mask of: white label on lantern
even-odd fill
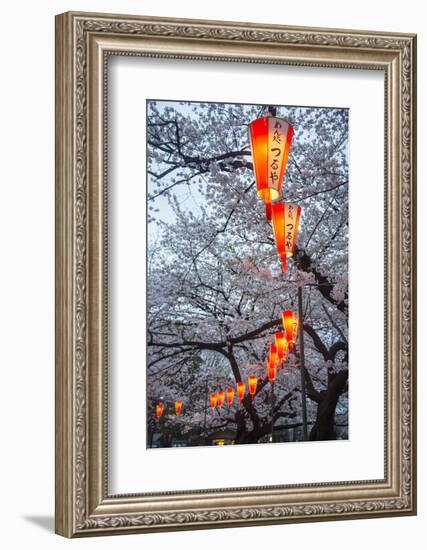
[[[271,116],[268,120],[268,187],[279,191],[281,184],[280,177],[289,125],[285,120],[279,119]]]

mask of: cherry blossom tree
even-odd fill
[[[282,310],[296,307],[298,286],[303,288],[306,388],[311,439],[324,440],[337,438],[337,412],[345,426],[348,409],[348,110],[332,108],[277,107],[277,116],[286,118],[293,124],[295,132],[282,191],[282,199],[302,205],[302,214],[294,258],[289,261],[288,271],[283,272],[276,252],[271,224],[265,218],[263,203],[257,197],[248,134],[248,123],[266,112],[267,106],[253,105],[149,101],[147,106],[148,224],[148,259],[147,378],[149,433],[153,433],[153,412],[156,401],[163,400],[167,405],[158,429],[171,433],[198,434],[201,440],[216,431],[230,428],[236,432],[235,443],[254,443],[271,433],[301,427],[301,390],[298,348],[289,358],[273,386],[266,376],[265,360],[275,333],[280,330]],[[249,375],[257,376],[259,381],[255,398],[245,395],[242,403],[216,410],[209,409],[208,394],[246,380]],[[183,415],[176,417],[169,413],[176,399],[184,401]]]

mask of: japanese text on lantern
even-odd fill
[[[295,209],[293,204],[287,204],[286,221],[286,231],[285,235],[286,245],[286,250],[289,256],[293,251],[294,230],[295,220]]]
[[[285,146],[283,138],[283,126],[282,121],[276,118],[270,118],[268,121],[270,138],[269,136],[269,142],[268,161],[270,186],[277,190],[279,190],[281,184],[280,177],[281,176],[282,158]]]

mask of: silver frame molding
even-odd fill
[[[56,511],[56,532],[67,537],[297,522],[416,514],[416,257],[415,177],[416,173],[416,35],[408,34],[325,29],[69,12],[56,17]],[[386,312],[386,365],[385,479],[379,480],[272,487],[260,487],[109,496],[107,488],[106,315],[106,161],[106,61],[110,55],[129,55],[256,63],[294,64],[303,66],[361,68],[385,71],[385,139]]]

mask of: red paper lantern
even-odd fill
[[[283,270],[287,271],[287,258],[293,255],[295,247],[301,211],[301,207],[293,203],[284,203],[280,202],[272,205],[272,216],[273,230],[276,244],[277,252],[282,262],[282,266]]]
[[[158,403],[156,406],[156,416],[158,420],[162,415],[164,410],[164,406],[163,403]]]
[[[211,394],[210,397],[210,404],[212,409],[215,409],[217,401],[217,395],[215,394]]]
[[[225,396],[224,391],[219,391],[217,394],[217,404],[219,408],[221,408],[223,404]]]
[[[245,392],[245,384],[242,382],[238,382],[237,385],[237,392],[238,398],[241,402],[243,400]]]
[[[265,202],[267,219],[271,221],[271,203],[279,198],[281,187],[285,173],[287,163],[293,135],[293,128],[289,122],[284,119],[270,116],[266,116],[255,120],[249,124],[249,129],[253,163],[258,197]]]
[[[175,412],[178,417],[181,414],[182,410],[183,402],[181,401],[176,401],[175,404]]]
[[[279,359],[277,347],[274,343],[270,347],[269,357],[272,365],[276,367],[279,362]]]
[[[276,379],[277,371],[277,367],[270,362],[268,366],[268,378],[270,382],[274,382]]]
[[[253,376],[249,376],[248,378],[249,392],[252,397],[255,395],[258,381],[257,377]]]
[[[226,390],[227,403],[229,407],[232,405],[234,396],[234,390],[230,387]]]
[[[286,340],[289,346],[289,350],[292,351],[294,350],[298,334],[299,322],[298,318],[295,313],[291,310],[287,310],[282,313],[282,319],[285,335]]]
[[[288,343],[285,338],[285,336],[283,332],[278,332],[275,336],[276,345],[278,354],[279,363],[281,363],[283,369],[283,363],[287,360],[288,354]]]

